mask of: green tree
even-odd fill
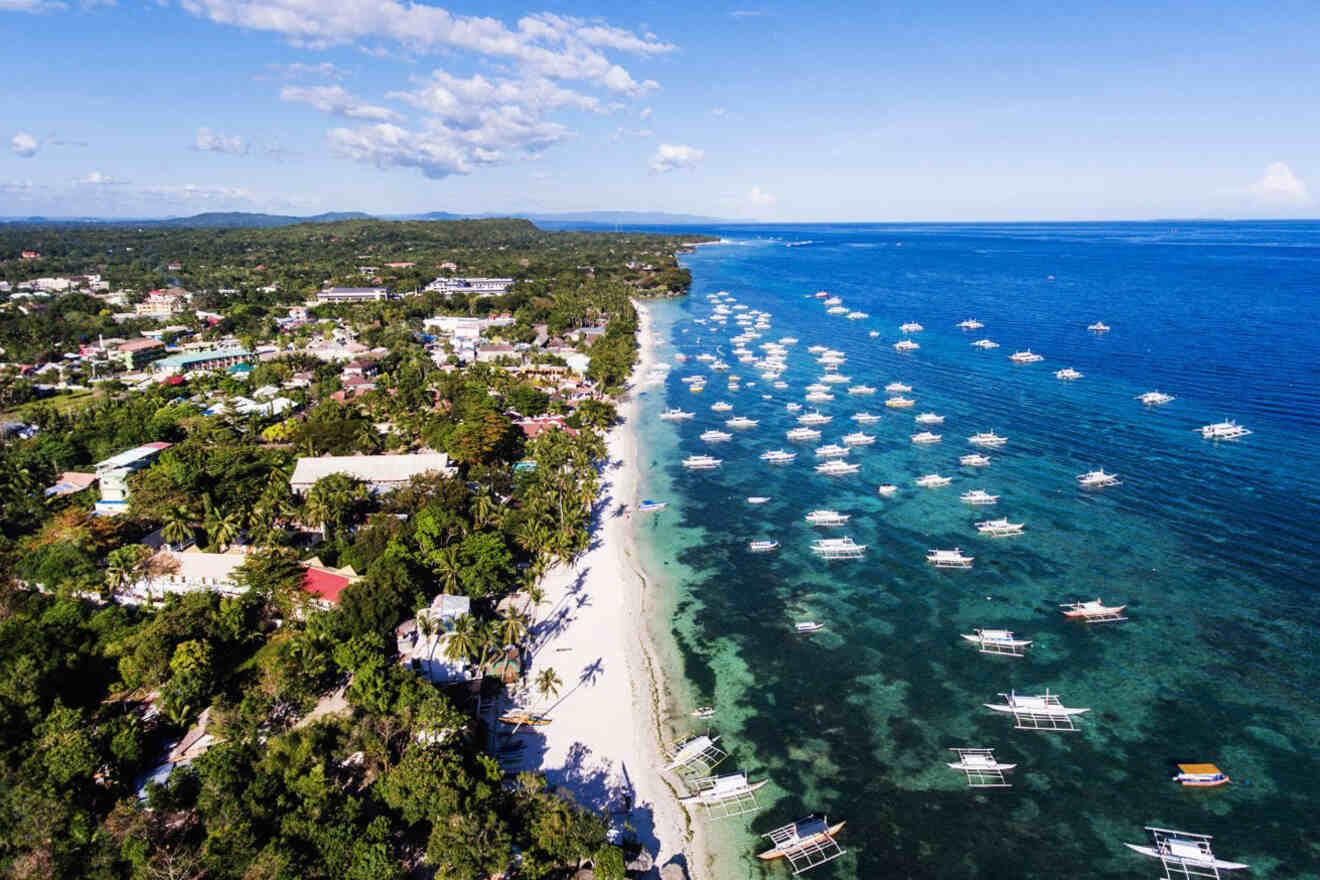
[[[540,672],[536,679],[536,687],[541,696],[548,701],[557,697],[563,684],[562,680],[553,668],[547,667]]]
[[[459,544],[459,554],[462,564],[459,580],[464,592],[470,597],[478,598],[505,593],[517,577],[513,558],[499,533],[479,532],[468,536]]]

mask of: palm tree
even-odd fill
[[[511,613],[499,623],[499,630],[503,645],[517,645],[529,632],[527,621],[522,614]]]
[[[500,627],[494,620],[477,625],[476,629],[478,636],[479,658],[478,667],[480,672],[483,676],[488,662],[502,648],[503,643],[500,637]]]
[[[483,485],[474,496],[472,504],[473,519],[475,524],[478,528],[483,528],[489,524],[498,522],[502,517],[502,510],[489,487]]]
[[[534,583],[525,590],[527,599],[522,615],[530,621],[534,609],[545,601],[545,591],[538,583]],[[541,557],[538,555],[538,562]]]
[[[162,529],[162,536],[171,546],[182,545],[193,538],[193,518],[194,511],[190,505],[184,504],[177,504],[164,513],[164,525]]]
[[[442,591],[447,594],[458,594],[460,590],[460,575],[463,567],[459,554],[459,549],[455,546],[448,546],[437,549],[433,566],[440,583]]]
[[[469,661],[478,649],[480,635],[476,620],[467,614],[455,620],[444,648],[444,656],[452,662]]]
[[[140,545],[124,545],[110,552],[107,557],[106,578],[106,588],[112,600],[120,595],[137,579],[145,556],[150,554]]]
[[[221,515],[217,509],[213,511],[205,526],[211,543],[215,545],[218,552],[224,552],[241,533],[242,523],[242,517],[238,512]]]
[[[547,667],[540,672],[536,679],[536,686],[542,697],[548,701],[558,696],[560,688],[563,682],[553,668]]]

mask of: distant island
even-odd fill
[[[151,226],[182,228],[261,228],[287,226],[305,223],[326,223],[350,220],[391,220],[446,221],[469,219],[493,219],[523,217],[533,221],[555,224],[585,224],[599,226],[705,225],[732,222],[726,219],[696,215],[659,212],[599,211],[556,213],[458,213],[435,211],[426,213],[378,216],[362,212],[329,212],[306,217],[249,212],[210,212],[184,217],[152,218],[112,218],[90,217],[53,218],[38,216],[0,219],[0,224],[60,225],[80,224]]]

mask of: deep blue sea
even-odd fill
[[[1320,683],[1317,537],[1320,525],[1320,223],[1124,223],[1120,224],[755,226],[712,229],[729,241],[683,258],[695,278],[690,296],[651,306],[662,359],[721,350],[743,387],[729,392],[720,373],[697,395],[680,378],[711,371],[693,358],[644,391],[643,490],[671,505],[639,523],[648,569],[664,595],[653,624],[670,679],[668,733],[675,738],[708,729],[686,714],[694,705],[715,704],[711,728],[732,753],[721,769],[770,779],[757,815],[714,823],[716,878],[787,875],[756,862],[757,835],[814,810],[848,822],[840,840],[849,854],[811,874],[818,878],[985,878],[1158,877],[1160,865],[1126,850],[1148,824],[1214,835],[1218,855],[1252,864],[1248,877],[1320,877]],[[812,447],[784,440],[796,417],[784,408],[823,373],[808,345],[842,349],[852,383],[912,385],[913,410],[886,410],[884,393],[853,398],[839,385],[821,444],[858,429],[848,416],[864,409],[884,417],[864,429],[879,441],[851,454],[861,473],[836,479],[815,474]],[[794,336],[782,391],[730,354],[737,325],[704,325],[715,290],[773,316],[771,329],[748,345]],[[982,706],[1010,688],[1037,694],[1047,688],[1088,712],[1074,733],[1026,732]],[[865,560],[825,562],[812,556],[805,513],[818,507],[853,514],[844,534],[870,546]],[[952,746],[987,747],[1017,766],[1010,790],[973,791],[947,764]],[[958,636],[977,627],[1006,628],[1035,641],[1023,659],[983,656]],[[1098,597],[1129,606],[1127,622],[1086,627],[1063,619],[1058,603]],[[1178,761],[1216,762],[1236,784],[1206,791],[1172,783]],[[986,470],[959,467],[970,434],[992,430],[1009,439]],[[924,563],[927,549],[957,547],[976,557],[971,571],[938,570]],[[977,536],[975,521],[1000,516],[1027,523],[1024,536],[1000,541]],[[1237,441],[1206,442],[1195,428],[1230,417],[1255,432]],[[714,448],[697,437],[737,414],[761,423]],[[940,444],[914,447],[915,413],[944,414]],[[1081,491],[1074,476],[1100,466],[1124,482],[1104,491]],[[868,319],[828,316],[815,291],[827,290]],[[685,472],[679,460],[697,452],[725,459],[717,471]],[[992,509],[960,504],[959,493],[979,487],[1002,497]],[[894,351],[905,321],[924,324],[913,353]],[[800,452],[796,463],[775,468],[756,456],[780,446]],[[947,489],[918,489],[913,479],[934,471],[954,478]],[[1155,389],[1177,396],[1171,404],[1146,408],[1134,396]],[[753,556],[745,546],[756,537],[780,540],[779,553]],[[655,417],[669,405],[697,413],[690,422],[661,422]],[[1008,354],[1030,347],[1044,362],[1014,366]],[[792,635],[794,620],[824,622],[817,635]],[[1071,365],[1085,378],[1060,382],[1053,371]],[[971,316],[986,326],[967,333],[954,325]],[[969,345],[983,336],[1001,343],[990,352]],[[876,495],[881,482],[900,487],[892,499]],[[1085,330],[1098,319],[1113,327],[1102,335]],[[717,399],[735,405],[729,414],[709,410]]]

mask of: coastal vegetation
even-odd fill
[[[178,316],[193,338],[279,344],[248,373],[190,373],[177,382],[101,382],[77,409],[33,393],[32,381],[10,371],[2,382],[29,431],[4,441],[0,476],[0,872],[13,877],[180,878],[395,878],[423,869],[453,880],[488,877],[511,869],[530,878],[564,876],[589,863],[600,878],[622,877],[624,859],[606,817],[575,803],[535,773],[506,773],[492,754],[493,732],[474,707],[507,686],[552,697],[562,684],[554,674],[520,682],[509,661],[536,631],[542,573],[588,548],[606,431],[636,357],[634,294],[682,291],[687,279],[671,257],[685,242],[666,236],[542,232],[526,222],[396,223],[352,221],[271,229],[211,230],[54,227],[0,229],[0,253],[38,247],[49,271],[98,273],[134,290],[177,282],[195,286],[219,319]],[[276,310],[352,273],[365,252],[379,262],[457,261],[465,270],[518,278],[508,294],[480,299],[424,295],[361,305],[316,306],[298,326],[275,322]],[[531,372],[496,363],[453,363],[422,330],[423,317],[511,315],[498,329],[508,340],[594,329],[576,343],[590,363],[575,384],[527,357]],[[54,356],[101,333],[132,333],[138,319],[117,323],[101,300],[73,292],[40,309],[0,312],[0,341],[10,362]],[[294,492],[290,476],[301,457],[447,452],[454,472],[427,472],[384,490],[338,472]],[[151,464],[126,477],[132,503],[120,516],[95,515],[96,489],[45,493],[63,475],[149,442],[163,445]],[[208,554],[243,553],[231,589],[133,594],[133,585],[168,580],[171,552],[188,548]],[[443,656],[472,670],[469,681],[441,688],[399,657],[400,624],[412,619],[424,638],[444,629]],[[331,328],[373,351],[371,388],[345,396],[341,367],[303,351]],[[216,404],[263,385],[279,389],[290,408],[238,412]],[[331,602],[307,590],[308,566],[355,574]],[[441,595],[465,597],[471,612],[442,624],[419,612]],[[9,259],[0,274],[17,282],[28,270]],[[391,287],[430,280],[404,272],[387,280]]]

